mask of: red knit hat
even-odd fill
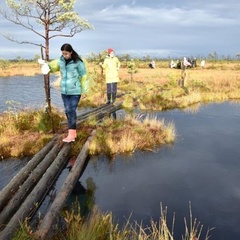
[[[108,51],[108,55],[112,52],[113,52],[115,51],[111,48],[109,48]]]

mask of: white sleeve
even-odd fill
[[[43,74],[45,75],[49,73],[50,69],[47,63],[44,63],[41,68],[42,75]]]

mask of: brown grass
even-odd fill
[[[163,144],[172,143],[175,139],[176,136],[175,127],[172,123],[165,123],[164,120],[160,120],[155,117],[136,115],[133,116],[127,115],[123,119],[119,120],[114,120],[109,118],[105,119],[98,127],[96,125],[97,133],[90,146],[89,150],[91,154],[98,154],[103,153],[109,156],[114,156],[121,153],[131,153],[138,149],[150,151],[153,151],[155,147]]]
[[[239,90],[240,84],[240,66],[239,62],[220,62],[215,62],[207,63],[206,68],[202,69],[199,67],[186,70],[186,87],[182,87],[178,86],[178,81],[183,74],[182,70],[170,69],[167,62],[157,62],[156,69],[149,69],[145,63],[141,62],[138,66],[138,72],[133,75],[133,79],[131,79],[131,74],[128,73],[128,69],[123,66],[120,70],[120,81],[118,87],[118,96],[117,101],[121,101],[126,109],[131,109],[136,106],[143,110],[155,110],[160,111],[165,109],[182,108],[186,108],[190,106],[195,110],[199,103],[206,102],[233,100],[240,100],[240,94]],[[172,142],[174,139],[174,127],[169,125],[164,131],[166,132],[160,135],[162,139],[158,139],[158,142],[143,141],[142,137],[145,133],[139,132],[138,128],[128,128],[126,123],[125,127],[117,131],[108,127],[104,134],[100,138],[103,142],[102,146],[105,146],[104,150],[109,154],[115,154],[121,152],[131,152],[138,148],[147,150],[152,148],[156,144],[160,144],[163,142]],[[2,121],[0,125],[0,130],[1,138],[0,145],[2,156],[21,156],[28,153],[31,155],[34,149],[30,150],[30,142],[34,142],[39,136],[35,133],[37,129],[33,129],[31,138],[26,128],[27,124],[24,118],[13,119],[11,126]],[[81,107],[91,106],[95,107],[105,103],[106,99],[106,86],[104,77],[101,73],[101,69],[97,63],[88,63],[89,71],[95,83],[94,88],[89,96],[81,101]],[[12,63],[0,73],[14,75],[28,75],[40,73],[40,66],[34,62],[24,62],[20,63]],[[103,149],[99,149],[99,143],[95,148],[94,153],[103,151]],[[122,145],[116,144],[116,140],[122,139]],[[153,134],[149,139],[157,139]],[[22,143],[22,148],[18,147],[18,142]],[[44,126],[44,122],[39,118],[42,126]],[[15,151],[11,150],[11,146],[15,146]],[[22,129],[20,134],[16,127]],[[11,129],[9,134],[6,127]],[[84,139],[87,136],[78,136]],[[28,137],[31,141],[25,142]],[[154,131],[147,132],[154,134]],[[114,137],[111,135],[114,131]],[[132,139],[133,133],[135,137]],[[43,144],[43,140],[39,145]]]
[[[239,81],[240,79],[240,73],[239,69],[236,69],[236,64],[228,64],[225,70],[219,69],[214,69],[208,68],[202,69],[199,67],[192,69],[187,70],[187,81],[196,80],[202,81],[213,85],[217,82],[219,86],[231,86],[236,80]],[[182,70],[166,68],[157,68],[155,69],[141,68],[138,73],[134,74],[134,81],[145,83],[164,84],[168,83],[171,79],[176,81],[181,78]],[[130,75],[127,71],[127,69],[120,69],[120,76],[121,80],[130,80]]]
[[[137,64],[138,72],[134,74],[132,79],[124,62],[119,72],[120,77],[120,81],[118,85],[118,96],[117,100],[123,102],[123,106],[130,109],[135,106],[139,106],[143,110],[160,110],[178,108],[185,108],[201,102],[224,101],[233,99],[236,100],[240,99],[240,94],[239,90],[240,84],[240,65],[239,61],[217,61],[207,62],[204,70],[199,67],[190,69],[185,72],[185,88],[178,87],[178,82],[181,78],[183,74],[183,70],[174,69],[170,69],[167,61],[156,61],[156,69],[152,69],[148,68],[147,63],[141,62]],[[98,63],[88,62],[88,68],[92,78],[91,84],[93,91],[91,91],[87,98],[81,100],[81,107],[91,106],[95,107],[106,103],[106,87],[104,77],[101,73],[101,69]],[[34,62],[22,62],[20,63],[12,63],[6,68],[1,71],[1,76],[12,76],[17,75],[30,76],[41,73],[39,64]]]
[[[3,69],[1,69],[0,76],[1,77],[18,76],[33,76],[41,73],[40,65],[36,62],[18,62],[14,63],[10,63],[8,67]]]
[[[0,158],[2,159],[11,157],[15,157],[19,158],[27,156],[32,156],[42,148],[50,141],[53,136],[51,126],[51,121],[48,115],[46,114],[44,109],[35,110],[24,108],[19,111],[11,111],[5,112],[0,115]],[[56,129],[58,129],[63,118],[63,114],[54,110],[52,111],[54,124]]]
[[[150,220],[149,224],[145,227],[141,223],[128,219],[120,229],[119,223],[114,223],[114,217],[111,212],[101,213],[99,209],[95,206],[93,208],[87,221],[84,221],[80,213],[80,209],[79,204],[70,211],[66,211],[63,213],[64,221],[66,226],[64,230],[60,228],[62,227],[56,224],[57,227],[50,238],[53,240],[65,239],[74,240],[78,239],[91,240],[95,239],[124,240],[172,240],[176,239],[174,235],[175,213],[172,218],[172,222],[167,219],[167,207],[163,208],[161,202],[161,209],[160,216],[158,221]],[[181,240],[209,240],[212,229],[207,229],[205,237],[203,233],[203,226],[195,217],[194,219],[190,208],[190,216],[189,221],[184,217],[185,231],[182,236]],[[23,239],[35,240],[35,230],[31,227],[26,219],[21,225],[21,229],[16,234],[12,240]]]
[[[7,140],[5,143],[1,143],[1,153],[0,157],[3,159],[5,157],[15,157],[19,158],[28,156],[32,156],[38,151],[45,146],[46,143],[51,140],[52,136],[53,135],[45,135],[43,139],[43,134],[42,134],[38,132],[32,132],[26,131],[17,136],[15,135],[9,135],[7,136]]]
[[[222,62],[213,62],[207,63],[205,69],[202,69],[199,67],[187,70],[187,81],[191,81],[195,80],[202,81],[207,84],[211,86],[218,85],[220,89],[223,87],[234,88],[236,84],[236,81],[240,81],[240,63],[235,61],[233,62]],[[167,62],[156,62],[156,69],[148,69],[147,64],[141,63],[139,65],[138,72],[133,75],[133,83],[138,83],[147,84],[151,83],[155,85],[157,84],[162,85],[169,83],[170,80],[176,81],[181,78],[182,70],[170,69]],[[21,62],[19,63],[12,63],[6,68],[1,70],[0,77],[23,75],[21,76],[32,76],[36,74],[41,74],[40,65],[36,62]],[[131,81],[131,74],[129,74],[127,68],[122,67],[119,72],[121,81],[120,82],[120,86],[122,81]],[[97,63],[88,63],[89,71],[90,71],[100,75],[101,69]],[[104,78],[102,78],[102,83],[104,83]]]

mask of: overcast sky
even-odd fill
[[[223,1],[219,0],[169,0],[100,0],[77,0],[75,7],[80,16],[88,20],[95,28],[95,30],[85,30],[71,38],[58,38],[50,43],[50,58],[58,57],[61,53],[60,48],[62,44],[67,42],[71,44],[76,51],[82,56],[86,56],[92,52],[98,53],[108,48],[113,48],[118,55],[127,54],[141,56],[151,55],[166,58],[177,58],[185,56],[203,58],[215,52],[220,56],[230,56],[235,57],[240,51],[240,45],[239,41],[240,35],[240,0],[234,0]],[[5,59],[14,58],[18,56],[32,59],[36,54],[40,54],[40,49],[36,46],[13,43],[0,36],[0,57]],[[23,28],[6,21],[1,15],[0,18],[0,27],[1,33],[14,33],[16,38],[23,40],[35,39],[39,44],[40,39],[35,35]]]

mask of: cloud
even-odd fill
[[[157,27],[158,25],[167,24],[181,26],[192,26],[196,27],[201,26],[214,26],[212,27],[221,26],[225,26],[234,25],[238,24],[238,19],[232,19],[231,17],[227,17],[221,16],[217,13],[211,10],[199,9],[167,8],[161,8],[155,9],[147,7],[136,7],[132,6],[124,5],[117,7],[112,5],[105,8],[100,11],[96,11],[93,15],[94,17],[89,15],[88,18],[95,22],[107,22],[110,24],[118,23],[134,25],[139,26],[146,26],[150,24],[155,24],[152,26]]]
[[[230,35],[233,33],[233,29],[237,29],[239,20],[238,16],[227,15],[224,11],[226,11],[226,5],[212,4],[205,8],[199,8],[159,6],[158,8],[152,8],[145,6],[140,6],[122,5],[116,6],[112,5],[102,11],[96,11],[93,15],[92,20],[96,25],[96,29],[98,34],[105,36],[106,42],[108,42],[108,38],[110,38],[115,42],[118,38],[113,36],[117,33],[120,42],[126,42],[127,45],[132,45],[133,49],[140,48],[141,44],[143,49],[149,48],[149,52],[155,51],[151,47],[162,47],[167,51],[174,46],[173,52],[180,52],[182,47],[192,49],[191,51],[196,53],[196,44],[197,42],[201,49],[210,45],[212,49],[207,47],[205,51],[215,51],[215,47],[219,46],[227,52],[226,47],[226,43],[223,38],[217,39],[229,31]],[[100,33],[99,31],[106,33],[104,34]],[[178,43],[179,49],[176,48]],[[203,53],[199,50],[199,54]]]
[[[161,56],[178,55],[207,55],[211,52],[217,51],[219,54],[232,55],[238,53],[238,42],[236,36],[240,34],[239,23],[240,19],[238,11],[240,5],[237,1],[229,0],[228,4],[213,0],[210,2],[205,0],[185,1],[157,1],[151,2],[140,0],[131,1],[127,0],[118,1],[116,0],[90,0],[77,2],[76,9],[80,16],[88,20],[90,24],[94,25],[95,30],[86,30],[77,35],[72,38],[60,38],[52,40],[51,45],[51,54],[59,54],[59,46],[64,42],[68,41],[82,53],[87,54],[94,52],[98,53],[109,47],[115,48],[117,52],[126,53],[147,53],[152,54],[157,53]],[[17,37],[26,37],[33,39],[38,39],[34,34],[26,33],[23,29]],[[15,32],[14,28],[19,29],[12,25],[11,28],[5,27],[10,25],[6,25],[0,22],[1,29],[6,29],[6,31]]]

